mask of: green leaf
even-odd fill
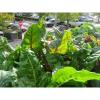
[[[38,60],[33,51],[32,51],[28,49],[29,50],[22,50],[20,56],[19,67],[17,73],[18,82],[17,80],[18,87],[37,87],[41,86],[39,87],[44,87],[48,85],[50,80],[50,74],[45,72],[44,71]]]
[[[24,38],[21,45],[23,46],[21,47],[34,49],[38,49],[42,48],[42,45],[41,40],[45,33],[44,20],[44,18],[41,18],[39,22],[36,24],[31,25],[28,29],[29,30],[25,33]]]
[[[17,75],[16,74],[14,71],[15,70],[9,71],[0,70],[0,87],[10,87],[15,86],[16,80]]]
[[[6,38],[1,36],[0,37],[0,70],[8,70],[12,68],[13,58],[12,52],[15,50],[9,45],[9,44]]]
[[[61,43],[57,48],[53,49],[51,47],[51,53],[65,54],[68,52],[72,52],[77,50],[77,49],[72,42],[72,38],[71,31],[67,30],[63,32],[65,33],[64,34],[62,38]]]
[[[59,86],[72,80],[76,82],[85,83],[89,80],[100,80],[100,74],[99,74],[85,70],[78,71],[72,67],[65,67],[61,69],[60,69],[53,74],[52,79],[53,84],[56,84],[54,85]]]
[[[82,23],[84,24],[79,27],[76,27],[71,29],[73,35],[76,36],[80,35],[81,33],[81,35],[85,33],[88,34],[92,34],[93,35],[96,31],[95,27],[90,23],[86,22],[84,23]]]
[[[5,51],[10,52],[14,50],[12,46],[10,45],[9,44],[6,38],[1,36],[0,37],[0,51]]]

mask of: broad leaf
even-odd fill
[[[50,80],[50,74],[45,72],[44,71],[38,60],[33,51],[29,50],[22,50],[20,55],[20,59],[19,66],[17,73],[18,77],[18,81],[17,83],[19,87],[35,87],[39,86],[42,87],[48,85],[48,84]]]
[[[70,51],[71,52],[75,51],[76,49],[77,48],[73,45],[72,40],[72,38],[71,31],[64,31],[64,34],[62,38],[61,43],[58,47],[53,49],[51,47],[51,53],[65,54]]]
[[[72,67],[65,67],[61,69],[60,69],[53,74],[52,79],[53,84],[56,84],[54,85],[59,86],[72,80],[76,82],[85,83],[89,80],[100,80],[100,74],[99,74],[85,70],[78,71]]]
[[[42,47],[42,45],[41,40],[45,33],[44,20],[44,18],[40,19],[40,21],[36,24],[34,24],[29,27],[27,32],[25,33],[24,38],[21,45],[22,45],[22,47],[26,48],[37,49],[41,49]]]

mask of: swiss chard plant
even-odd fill
[[[63,34],[58,31],[57,30],[54,34],[46,32],[45,26],[44,23],[44,18],[41,18],[39,22],[36,24],[31,25],[25,33],[24,37],[21,44],[18,47],[14,48],[10,46],[6,38],[2,37],[0,37],[0,87],[54,87],[75,86],[87,86],[89,80],[100,80],[100,67],[99,69],[100,63],[100,52],[99,50],[100,48],[98,44],[96,39],[91,35],[90,34],[91,30],[93,32],[90,27],[87,24],[80,27],[80,32],[81,30],[83,34],[79,35],[78,30],[72,31],[74,30],[65,30]],[[66,67],[62,67],[64,66],[68,66]],[[73,66],[72,67],[68,67],[69,66]]]

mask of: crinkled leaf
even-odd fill
[[[61,69],[60,69],[53,74],[52,79],[53,84],[56,84],[56,86],[59,85],[59,86],[72,80],[76,82],[79,82],[84,83],[88,81],[89,80],[100,80],[100,74],[99,74],[85,70],[78,71],[72,67],[65,67]]]
[[[44,71],[39,62],[33,51],[32,51],[28,49],[29,50],[22,50],[20,56],[19,67],[17,73],[18,77],[18,81],[17,83],[19,87],[36,87],[38,86],[42,87],[48,85],[47,82],[48,84],[50,80],[50,76],[49,73],[44,72]],[[49,77],[46,77],[47,76]]]

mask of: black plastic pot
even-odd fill
[[[13,40],[18,38],[18,37],[17,33],[4,33],[4,38],[5,36],[8,40],[9,41],[15,41]]]

